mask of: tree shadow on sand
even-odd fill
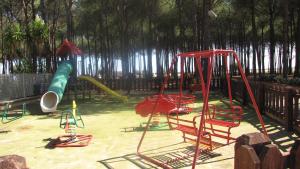
[[[148,156],[155,160],[163,163],[167,163],[169,167],[175,168],[179,168],[188,167],[192,166],[194,151],[194,146],[185,146],[177,148],[172,148],[172,146],[177,146],[181,144],[181,143],[171,145],[150,150],[143,152]],[[132,153],[133,154],[128,154],[121,156],[105,159],[98,161],[108,169],[120,168],[120,165],[130,165],[143,169],[152,169],[161,168],[154,164],[147,161],[143,159],[136,154]],[[221,154],[210,151],[203,150],[197,160],[197,165],[210,163],[219,162],[232,159],[234,157],[212,160],[215,158],[221,156]],[[174,159],[183,158],[180,160],[174,160]],[[167,151],[163,149],[168,148]],[[159,150],[159,152],[156,151]]]

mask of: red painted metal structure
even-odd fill
[[[138,104],[136,105],[135,109],[137,114],[139,114],[143,117],[147,117],[149,114],[154,113],[158,113],[167,115],[170,114],[175,114],[177,113],[182,114],[180,113],[185,114],[191,112],[192,112],[192,108],[191,108],[186,105],[194,103],[195,99],[195,96],[186,94],[181,96],[176,94],[167,94],[163,95],[155,95],[148,97],[144,100]],[[157,99],[159,99],[160,104],[159,104],[155,106]],[[180,99],[180,106],[178,106],[179,101]],[[152,108],[155,107],[155,109]]]
[[[67,56],[68,54],[81,55],[82,53],[82,51],[74,44],[70,41],[66,39],[65,39],[57,50],[56,52],[58,56]]]
[[[229,134],[232,127],[238,126],[239,122],[233,122],[229,123],[224,121],[213,119],[217,112],[226,112],[228,111],[236,113],[234,116],[236,120],[240,120],[241,110],[240,106],[233,106],[232,103],[231,87],[229,74],[227,64],[228,57],[233,57],[237,64],[241,76],[243,80],[262,128],[262,132],[267,135],[263,120],[259,110],[249,83],[243,71],[241,64],[237,55],[233,50],[226,50],[219,49],[215,50],[200,51],[177,54],[172,61],[160,90],[159,94],[148,98],[144,101],[136,106],[137,111],[141,111],[144,116],[150,114],[147,124],[137,147],[137,153],[140,157],[161,167],[166,168],[172,168],[169,164],[173,162],[188,158],[193,156],[192,168],[194,169],[196,164],[197,159],[201,152],[198,147],[199,147],[200,143],[203,144],[203,137],[207,140],[206,144],[209,145],[211,151],[211,135],[214,135],[215,129],[210,130],[214,133],[206,131],[205,123],[209,123],[211,125],[220,125],[228,128],[226,139],[228,144],[230,138]],[[166,115],[171,128],[182,131],[184,140],[189,138],[185,137],[185,134],[197,137],[195,138],[196,144],[195,152],[193,155],[189,154],[189,155],[170,160],[164,163],[144,154],[141,150],[142,143],[149,128],[153,115],[158,112]],[[185,120],[178,117],[179,108],[182,107],[184,101],[182,88],[183,88],[184,64],[186,58],[191,58],[195,60],[200,77],[203,102],[202,111],[199,112],[199,115],[194,117],[193,120]],[[223,57],[225,63],[227,84],[228,88],[228,93],[230,101],[230,110],[218,110],[210,105],[208,103],[210,87],[214,63],[214,59],[217,57]],[[165,87],[172,71],[175,65],[177,59],[180,59],[181,74],[180,91],[173,102],[169,100],[168,95],[164,94]],[[201,60],[207,60],[207,80],[205,85]],[[174,105],[178,105],[175,109],[177,115],[176,118],[168,116],[173,108],[174,110]],[[188,123],[193,125],[183,125],[182,122]],[[195,126],[197,121],[199,122],[199,127]],[[143,112],[142,108],[146,108],[146,111]],[[214,136],[223,137],[218,134]],[[175,122],[171,122],[171,120],[175,120]],[[175,128],[171,126],[175,124]]]

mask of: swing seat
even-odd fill
[[[187,134],[194,135],[192,136],[197,136],[198,130],[197,128],[189,126],[178,124],[176,128],[175,129],[183,132]],[[203,136],[205,135],[209,135],[210,133],[206,131],[203,131]]]
[[[178,118],[172,117],[168,115],[167,118],[169,125],[171,129],[181,131],[183,135],[183,137],[185,143],[187,139],[188,140],[195,142],[197,141],[198,133],[199,131],[197,127],[196,126],[196,119],[201,116],[196,116],[192,119],[194,120],[189,120]],[[206,131],[203,131],[202,134],[202,138],[199,142],[209,147],[208,149],[211,151],[212,149],[212,142],[210,133]],[[174,126],[176,127],[173,127]]]
[[[209,124],[221,126],[226,127],[232,127],[230,128],[234,127],[238,127],[239,125],[238,123],[226,121],[213,119],[209,119],[205,121],[205,122]]]
[[[211,135],[217,137],[226,139],[228,145],[230,140],[235,140],[235,138],[231,137],[231,133],[230,131],[231,129],[239,126],[241,121],[243,112],[241,107],[239,106],[232,106],[231,105],[229,109],[222,109],[218,108],[214,105],[209,105],[209,109],[206,114],[205,125],[205,130],[207,130],[211,131]]]
[[[183,132],[187,134],[193,135],[196,136],[197,134],[197,130],[198,132],[197,128],[196,128],[189,126],[178,124],[176,128],[175,129]]]

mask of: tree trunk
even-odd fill
[[[275,1],[273,0],[268,0],[269,12],[269,27],[270,29],[269,33],[270,47],[270,74],[274,74],[275,72],[274,68],[276,67],[274,67],[275,61],[274,63],[275,46],[275,37],[274,26],[275,5]]]
[[[152,51],[153,43],[153,36],[152,23],[152,19],[151,12],[149,17],[148,15],[148,21],[149,19],[148,26],[149,31],[148,33],[149,35],[147,41],[147,54],[148,70],[147,77],[150,79],[152,79],[153,74],[152,65],[152,53],[153,49]]]
[[[209,41],[208,36],[209,38],[208,21],[208,11],[210,7],[210,0],[203,0],[202,18],[202,22],[201,26],[202,24],[201,41],[201,49],[203,50],[207,50],[209,47]]]
[[[4,48],[4,37],[2,32],[1,35],[1,51],[2,65],[2,74],[5,74],[5,63]],[[0,24],[1,24],[0,31],[3,32],[3,14],[1,9]]]
[[[209,34],[209,25],[208,27],[209,21],[208,12],[211,6],[210,4],[210,0],[203,0],[202,17],[202,24],[201,41],[201,49],[204,50],[208,50],[210,45],[209,38],[208,40]],[[207,81],[207,66],[208,64],[207,59],[203,59],[202,62],[203,66],[204,80]]]
[[[94,76],[98,77],[98,70],[99,72],[98,68],[99,70],[98,65],[99,58],[98,55],[98,51],[97,36],[97,32],[95,29],[94,36],[94,48],[95,52],[94,50],[95,57],[94,55],[95,59],[95,63],[96,61],[95,66],[95,72]]]
[[[288,12],[289,14],[288,10],[289,0],[282,0],[284,9],[283,24],[283,55],[282,59],[283,67],[283,77],[286,78],[287,78],[288,72],[288,31],[288,19],[289,21]]]
[[[72,14],[71,9],[73,4],[73,0],[64,0],[64,6],[66,11],[66,15],[67,31],[67,39],[72,41],[73,37],[72,39],[73,31],[72,16]]]
[[[33,22],[34,21],[36,17],[35,3],[34,5],[35,1],[36,0],[31,0],[31,8],[32,16],[31,14],[32,18]]]
[[[41,14],[41,18],[44,20],[45,24],[48,24],[48,21],[46,17],[45,2],[45,0],[40,0],[40,6],[39,6]]]
[[[298,2],[297,9],[297,23],[295,36],[296,48],[295,66],[295,70],[294,75],[296,77],[300,77],[300,3],[298,0],[297,4]]]
[[[252,62],[252,68],[254,77],[256,77],[256,66],[257,50],[257,32],[255,16],[256,12],[255,11],[255,4],[256,6],[255,0],[251,0],[251,13],[252,29],[252,52],[253,50],[252,57],[253,61]]]
[[[264,33],[263,28],[265,27],[262,27],[261,32],[261,58],[262,68],[261,66],[262,70],[262,73],[265,74],[265,59],[264,61],[265,57],[265,46],[264,37]]]
[[[91,77],[92,74],[92,67],[91,54],[90,41],[90,37],[91,36],[87,35],[87,42],[88,52],[89,60],[88,71],[89,69],[88,73]]]
[[[183,4],[182,0],[176,0],[176,6],[178,11],[177,14],[178,12],[179,28],[179,37],[177,41],[177,43],[176,43],[179,48],[179,49],[182,53],[184,50],[184,26],[182,20],[183,8]]]

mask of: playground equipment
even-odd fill
[[[41,96],[30,96],[32,97],[27,97],[10,100],[0,102],[0,115],[2,123],[8,123],[23,117],[28,111],[27,106],[29,104],[37,101],[40,97]]]
[[[69,78],[69,76],[72,72],[73,68],[75,73],[76,71],[76,57],[73,58],[68,61],[63,61],[58,67],[56,73],[55,73],[47,92],[42,96],[40,103],[41,108],[43,112],[52,112],[56,111],[57,107],[63,96],[65,88]],[[57,56],[61,56],[66,58],[67,55],[72,56],[77,55],[81,55],[82,53],[80,49],[76,47],[73,43],[65,39],[58,49],[57,50]]]
[[[211,132],[211,135],[226,139],[228,145],[230,140],[235,140],[235,138],[231,137],[231,129],[239,126],[242,119],[243,111],[241,107],[236,105],[230,105],[230,108],[225,109],[219,108],[214,105],[208,105],[208,110],[205,115],[205,120],[204,129]],[[218,128],[214,127],[218,125]]]
[[[72,108],[73,109],[69,111],[65,111],[61,114],[60,127],[65,129],[65,131],[66,135],[60,136],[57,138],[54,146],[57,147],[80,147],[87,146],[90,142],[92,138],[92,135],[80,135],[76,133],[76,128],[79,127],[83,128],[84,126],[84,124],[80,114],[78,114],[78,109],[75,101],[73,101]],[[81,123],[81,125],[78,124]],[[64,117],[64,121],[63,119]]]
[[[42,96],[40,103],[41,108],[43,112],[52,112],[56,111],[57,107],[63,96],[65,88],[69,78],[69,76],[72,72],[72,69],[75,73],[76,71],[76,57],[75,57],[69,61],[63,61],[58,67],[56,73],[55,73],[47,92]],[[71,42],[66,39],[65,39],[61,45],[57,50],[57,55],[66,57],[68,55],[72,56],[73,55],[80,55],[82,54],[81,50],[77,47]],[[95,79],[91,77],[87,76],[79,76],[78,79],[81,80],[86,80],[92,83],[109,94],[125,102],[127,101],[127,97],[121,95],[110,89]]]
[[[104,85],[100,82],[93,78],[89,76],[82,76],[84,75],[78,77],[79,80],[84,80],[88,81],[104,91],[109,94],[120,100],[124,102],[127,102],[128,100],[126,96],[123,96],[107,87],[107,86]]]
[[[195,102],[195,96],[191,95],[184,95],[182,94],[181,96],[176,94],[165,94],[163,95],[156,95],[148,97],[144,100],[138,104],[136,105],[135,109],[137,114],[141,115],[142,117],[146,117],[150,114],[152,113],[173,114],[183,114],[187,113],[192,112],[192,108],[187,105]],[[155,105],[158,99],[160,103],[160,104]]]
[[[52,80],[47,92],[42,96],[40,103],[41,108],[43,112],[52,112],[56,111],[57,107],[63,96],[66,85],[69,78],[69,76],[72,71],[72,66],[71,62],[67,61],[64,61],[59,65],[55,74]]]
[[[161,167],[166,168],[171,168],[170,164],[188,158],[193,157],[192,168],[195,168],[196,162],[201,153],[201,151],[199,147],[200,143],[208,146],[208,150],[212,150],[212,136],[214,136],[227,139],[227,145],[232,138],[230,132],[231,128],[239,126],[239,122],[242,116],[242,108],[238,106],[233,105],[231,91],[231,87],[228,69],[227,58],[232,57],[237,64],[239,72],[243,80],[262,128],[264,134],[267,135],[266,129],[248,81],[244,73],[237,54],[232,50],[208,50],[206,51],[202,51],[183,53],[176,55],[172,61],[160,91],[158,95],[147,98],[136,106],[136,110],[142,112],[141,114],[146,115],[150,114],[148,121],[137,148],[137,153],[140,157]],[[146,134],[151,123],[153,116],[158,112],[162,115],[166,115],[170,128],[182,132],[184,141],[191,140],[196,142],[195,150],[194,154],[189,154],[178,157],[163,162],[144,154],[141,150],[141,147]],[[192,120],[181,119],[178,115],[186,100],[182,91],[184,75],[185,59],[194,59],[200,80],[203,102],[202,110],[200,110],[198,115],[194,116]],[[228,89],[228,93],[230,101],[230,105],[228,109],[220,109],[213,105],[209,105],[208,103],[210,91],[210,86],[214,65],[214,61],[217,57],[221,58],[225,61],[226,77]],[[168,95],[164,94],[165,87],[170,77],[170,74],[175,66],[177,59],[180,59],[180,89],[179,94],[176,95],[176,99],[171,100]],[[207,75],[205,81],[203,73],[205,71],[202,67],[202,61],[207,60]],[[170,115],[173,109],[175,111],[176,117]],[[226,128],[222,130],[218,128],[221,127]],[[145,107],[144,111],[140,108]],[[211,126],[207,128],[206,124]],[[218,117],[222,115],[222,119]],[[230,119],[226,121],[224,118]]]
[[[72,105],[72,109],[69,109],[61,112],[61,115],[59,127],[62,128],[66,128],[67,125],[75,125],[75,126],[80,128],[84,128],[85,125],[84,124],[83,120],[81,116],[81,113],[77,107],[76,103],[73,99]]]
[[[5,104],[4,102],[4,106],[1,114],[2,118],[1,119],[2,123],[6,123],[20,118],[24,116],[22,115],[25,115],[26,111],[26,103],[22,103],[22,109],[12,110],[11,111],[12,107],[12,103],[11,105],[10,102],[6,102]]]
[[[186,114],[192,112],[192,108],[187,105],[194,103],[195,99],[196,98],[192,95],[184,95],[181,97],[182,99],[180,103],[180,106],[176,105],[178,104],[179,95],[175,94],[169,94],[162,96],[156,95],[149,97],[148,97],[143,101],[136,105],[135,109],[137,114],[141,115],[142,117],[146,117],[152,113],[153,112],[154,113],[152,122],[148,128],[152,131],[165,130],[165,127],[169,125],[169,121],[167,121],[167,125],[164,121],[163,124],[160,119],[161,118],[160,113],[171,115],[169,114]],[[158,106],[154,106],[157,99],[157,97],[162,97]],[[140,128],[145,128],[146,124],[145,123],[141,123]],[[153,107],[155,107],[154,111]]]

